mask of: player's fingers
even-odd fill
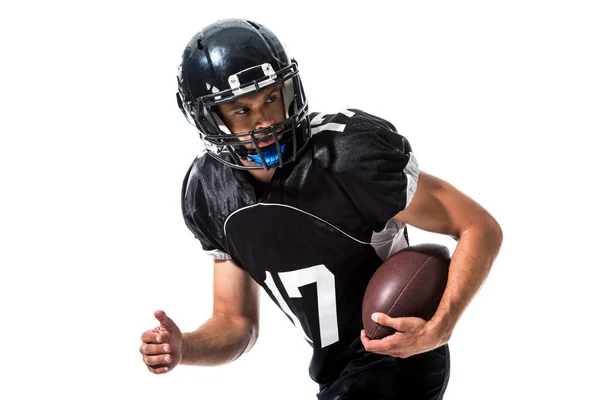
[[[362,342],[364,347],[366,351],[376,353],[381,353],[383,350],[380,345],[379,345],[377,340],[364,340],[363,338]]]
[[[168,365],[172,360],[172,358],[170,354],[165,354],[167,355],[147,356],[144,357],[144,361],[148,366],[152,366],[156,367],[162,364],[164,364]]]
[[[365,330],[361,330],[360,337],[362,343],[364,348],[368,351],[371,352],[375,352],[377,349],[377,340],[375,340],[369,339],[367,335]]]
[[[367,337],[361,338],[364,347],[367,351],[380,354],[389,354],[394,348],[396,344],[396,340],[393,335],[390,335],[381,339],[375,340],[369,340]]]
[[[414,332],[420,328],[420,327],[426,323],[426,321],[420,318],[414,317],[405,317],[403,318],[396,318],[392,319],[394,324],[395,329],[400,332]]]
[[[154,314],[155,317],[160,323],[163,327],[170,331],[174,328],[177,328],[177,325],[167,316],[165,312],[161,310],[157,310]]]
[[[361,330],[360,337],[360,339],[363,345],[363,347],[367,348],[371,339],[369,339],[365,331],[366,330]]]
[[[161,366],[154,366],[156,367],[148,366],[147,365],[148,370],[153,373],[156,374],[163,374],[167,372],[171,369],[169,366],[159,365]]]
[[[156,355],[165,354],[170,352],[170,345],[168,344],[151,344],[143,343],[140,347],[140,353],[143,355]]]
[[[393,318],[383,313],[374,313],[372,316],[372,320],[381,325],[393,328],[397,331],[402,332],[410,332],[414,331],[419,327],[426,322],[422,318],[411,317]]]
[[[144,332],[143,332],[141,336],[141,340],[146,343],[151,343],[158,344],[163,343],[164,339],[163,335],[153,330],[149,330]]]
[[[373,321],[381,325],[389,327],[396,329],[395,318],[392,318],[387,315],[383,313],[373,313],[371,317]]]

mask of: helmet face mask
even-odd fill
[[[224,20],[211,25],[200,32],[191,40],[184,52],[178,75],[179,90],[176,96],[179,106],[189,122],[197,128],[210,156],[231,167],[241,169],[270,169],[294,160],[308,140],[310,133],[308,106],[295,60],[290,60],[281,43],[269,30],[255,23],[239,20]],[[275,87],[280,88],[285,116],[284,121],[277,121],[271,126],[240,133],[232,133],[217,112],[218,106]],[[261,148],[258,143],[273,139],[273,144]]]

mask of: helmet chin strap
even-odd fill
[[[271,166],[279,164],[279,158],[277,149],[276,144],[273,144],[265,149],[261,149],[260,151],[265,160],[267,166]],[[245,155],[254,162],[260,165],[263,165],[262,161],[259,154],[253,155],[255,154],[249,154]],[[281,144],[280,146],[282,155],[285,150],[286,144]]]

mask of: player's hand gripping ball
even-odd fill
[[[432,318],[436,311],[446,286],[451,256],[448,249],[441,245],[428,243],[408,247],[399,251],[387,259],[376,271],[369,282],[364,295],[362,307],[362,316],[365,333],[369,339],[379,339],[395,333],[395,329],[377,324],[371,319],[371,315],[376,312],[382,312],[393,318],[404,317],[418,317],[428,321]]]

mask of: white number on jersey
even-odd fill
[[[326,347],[338,341],[339,337],[337,321],[337,316],[335,286],[335,276],[323,265],[318,265],[298,270],[279,273],[278,275],[287,293],[288,297],[293,298],[299,298],[302,296],[298,288],[315,282],[317,286],[317,300],[320,331],[321,347]],[[305,339],[312,342],[303,330],[299,321],[288,306],[277,288],[269,271],[266,271],[267,276],[265,283],[274,295],[283,311],[292,319],[296,328],[300,329]]]

